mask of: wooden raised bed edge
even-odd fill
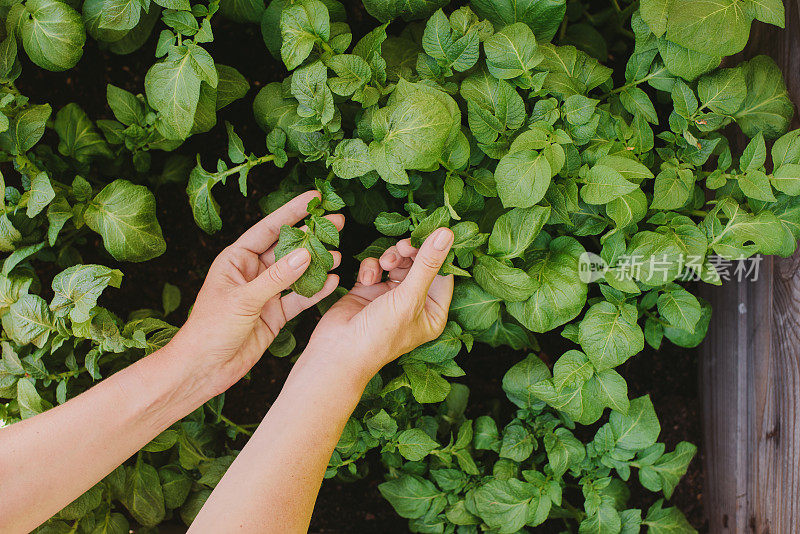
[[[705,507],[711,533],[787,534],[800,532],[800,253],[789,259],[763,257],[757,280],[729,281],[719,288],[705,288],[704,295],[714,307],[708,338],[702,348],[700,378],[703,398],[704,428]],[[755,24],[745,57],[761,54],[770,55],[782,69],[793,103],[800,108],[800,0],[786,0],[786,30]]]

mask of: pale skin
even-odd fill
[[[216,258],[198,295],[190,317],[169,344],[58,407],[0,430],[0,533],[28,533],[95,484],[169,426],[238,381],[255,365],[285,322],[330,294],[338,286],[338,276],[330,274],[322,290],[311,298],[285,292],[309,266],[309,253],[302,248],[276,261],[273,250],[281,225],[297,225],[306,215],[306,205],[318,193],[311,191],[299,196],[255,225]],[[325,313],[268,413],[203,507],[190,529],[191,533],[223,532],[296,533],[306,532],[326,467],[343,428],[371,377],[387,363],[439,335],[445,326],[453,288],[453,277],[437,275],[454,240],[450,229],[438,229],[416,250],[404,239],[386,251],[380,259],[368,258],[361,263],[356,286]],[[331,214],[328,218],[341,230],[345,217]],[[334,251],[334,268],[342,258]]]

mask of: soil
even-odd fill
[[[258,166],[250,175],[250,194],[243,198],[234,182],[213,190],[222,208],[223,230],[210,237],[195,226],[183,186],[167,185],[157,191],[158,215],[168,247],[163,256],[142,264],[124,264],[125,278],[121,290],[107,293],[104,304],[121,315],[139,308],[161,308],[161,283],[168,282],[180,287],[183,297],[181,307],[169,318],[177,324],[184,318],[214,256],[262,216],[257,201],[276,186],[282,171]],[[645,351],[619,369],[629,384],[631,398],[649,392],[662,424],[661,438],[670,449],[683,440],[698,444],[700,452],[670,501],[685,512],[690,522],[702,532],[707,530],[703,507],[702,434],[697,351],[666,346],[659,352]],[[123,58],[104,51],[90,38],[80,64],[66,73],[51,73],[25,63],[18,87],[35,102],[49,102],[55,110],[70,102],[78,102],[92,119],[113,118],[106,104],[105,87],[108,82],[137,93],[143,91],[143,75],[153,62],[154,38],[140,50]],[[267,54],[257,25],[235,25],[219,18],[214,25],[215,42],[208,48],[217,62],[236,66],[252,84],[248,96],[219,112],[219,124],[209,133],[194,137],[178,150],[187,155],[201,154],[208,169],[225,150],[227,143],[223,120],[232,121],[248,149],[260,153],[264,136],[255,123],[250,107],[259,86],[282,77],[286,69]],[[367,478],[352,484],[326,480],[318,497],[310,533],[407,533],[407,524],[377,492],[381,470],[376,464]],[[249,375],[226,394],[225,415],[240,423],[256,423],[262,418],[277,395],[292,363],[288,360],[267,356],[260,361]],[[495,409],[504,395],[500,386],[503,373],[525,354],[476,346],[472,352],[459,358],[468,374],[461,380],[471,388],[471,400],[467,415],[472,418]],[[355,271],[351,253],[371,239],[372,229],[348,227],[344,247],[345,262],[339,269],[344,286],[350,284]],[[646,508],[657,498],[633,481],[631,505]],[[86,258],[113,264],[98,239]],[[365,15],[351,6],[356,3],[346,3],[356,32]],[[154,168],[158,170],[159,158],[154,154]]]

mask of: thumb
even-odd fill
[[[417,302],[424,301],[433,282],[447,257],[454,238],[453,232],[447,228],[439,228],[428,237],[421,247],[406,277],[398,288],[407,296]]]
[[[291,252],[277,261],[254,279],[244,286],[244,299],[246,303],[259,310],[272,298],[288,288],[301,277],[308,267],[311,259],[309,251],[302,247]]]

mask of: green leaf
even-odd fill
[[[770,179],[772,186],[779,191],[794,196],[800,195],[800,164],[787,163],[776,169]]]
[[[31,343],[38,347],[43,347],[50,335],[55,329],[53,318],[46,302],[39,295],[23,294],[15,303],[11,304],[8,310],[2,317],[2,326],[7,336],[20,345],[25,345]]]
[[[609,302],[599,302],[589,308],[579,326],[579,339],[581,347],[597,369],[602,370],[611,368],[621,364],[644,348],[644,337],[641,329],[636,322],[638,314],[634,306],[628,305],[617,306]]]
[[[441,494],[436,488],[432,482],[412,475],[404,474],[398,478],[382,483],[378,487],[381,494],[393,507],[399,516],[410,519],[421,517],[427,512],[435,498]]]
[[[501,158],[495,170],[495,177],[497,190],[504,207],[510,208],[515,207],[527,208],[535,205],[543,198],[550,184],[553,173],[551,166],[543,151],[527,150],[520,150],[515,152],[511,152]]]
[[[637,185],[629,181],[619,172],[613,168],[607,165],[597,164],[589,169],[585,178],[585,184],[581,189],[581,198],[586,202],[590,204],[606,204],[622,196],[630,193],[637,189]]]
[[[776,201],[769,178],[763,171],[758,170],[754,170],[738,176],[738,184],[743,193],[750,198],[766,202],[774,202]]]
[[[99,28],[107,30],[112,30],[125,31],[130,30],[138,24],[142,10],[142,4],[136,0],[105,0],[102,9],[99,19]]]
[[[522,425],[516,424],[511,424],[504,429],[499,454],[500,458],[507,458],[517,462],[522,462],[528,458],[532,454],[535,444],[535,438]]]
[[[642,18],[649,28],[657,37],[661,37],[666,32],[670,5],[672,0],[642,0],[640,4],[640,13]]]
[[[166,511],[163,492],[158,474],[154,467],[145,463],[139,459],[135,466],[126,469],[127,473],[125,487],[125,492],[122,497],[121,502],[133,517],[137,521],[142,525],[152,527],[157,525],[164,519]]]
[[[643,485],[652,491],[663,491],[665,497],[670,499],[675,488],[688,469],[689,464],[697,452],[697,447],[687,442],[680,442],[674,451],[663,455],[651,465],[641,466],[639,473],[639,478]]]
[[[671,96],[674,104],[675,112],[688,120],[698,111],[698,103],[697,98],[691,88],[684,82],[676,79],[671,90]],[[706,93],[701,93],[701,98],[709,95]],[[700,81],[701,87],[703,82]],[[737,104],[736,109],[739,109]]]
[[[679,509],[675,507],[663,509],[663,498],[651,506],[643,523],[648,527],[649,534],[696,534],[697,532],[689,523]]]
[[[153,108],[159,112],[159,122],[161,133],[169,139],[184,139],[189,136],[194,123],[194,119],[200,98],[201,78],[193,64],[191,54],[175,52],[173,48],[166,59],[153,65],[148,71],[145,77],[145,89],[148,101]]]
[[[489,19],[496,28],[501,28],[517,22],[523,22],[531,28],[539,41],[547,42],[553,39],[566,13],[566,0],[471,0],[470,5],[480,17]]]
[[[668,210],[682,208],[690,198],[695,185],[693,172],[691,170],[668,168],[661,171],[656,177],[654,187],[654,194],[651,206],[654,209]]]
[[[530,208],[515,208],[500,216],[495,223],[488,241],[488,253],[499,259],[510,259],[522,256],[537,236],[550,216],[550,207],[534,206]]]
[[[545,449],[547,453],[548,462],[556,477],[561,478],[570,467],[583,461],[585,454],[585,447],[570,431],[565,428],[557,428],[554,432],[546,434],[544,440]]]
[[[382,234],[390,236],[399,236],[405,234],[408,230],[411,224],[408,217],[398,213],[381,212],[375,220],[375,226]]]
[[[439,447],[439,444],[428,436],[423,430],[416,428],[401,432],[398,436],[397,440],[398,450],[405,458],[411,461],[420,461],[434,450]]]
[[[570,124],[577,125],[581,125],[587,123],[594,114],[597,105],[599,101],[594,99],[588,98],[582,95],[571,95],[565,100],[563,109],[565,114],[565,118]]]
[[[49,205],[51,201],[55,198],[55,193],[53,189],[49,178],[46,173],[40,171],[31,181],[28,202],[26,210],[26,214],[29,218],[33,218]]]
[[[743,69],[739,68],[720,69],[701,78],[698,83],[698,94],[703,105],[713,112],[728,115],[735,113],[740,109],[747,95],[747,88]]]
[[[338,248],[340,239],[338,230],[333,222],[332,222],[326,218],[315,215],[312,215],[311,218],[314,223],[314,235],[323,243],[330,245]]]
[[[473,275],[478,284],[489,293],[508,302],[520,302],[529,298],[535,292],[535,282],[525,271],[505,264],[489,256],[481,256],[476,259]]]
[[[414,397],[419,403],[434,403],[443,401],[447,396],[450,391],[450,384],[433,368],[425,364],[417,363],[402,366],[407,378]]]
[[[647,212],[647,199],[645,194],[642,190],[637,188],[632,192],[617,198],[608,203],[606,207],[606,214],[614,221],[618,228],[624,228],[633,223],[637,223],[644,218]]]
[[[652,124],[658,124],[658,116],[652,102],[646,93],[639,87],[632,86],[627,88],[620,93],[620,100],[627,111],[634,115],[639,115]]]
[[[122,272],[99,265],[75,265],[66,269],[55,276],[52,283],[54,294],[50,307],[56,317],[63,317],[69,314],[71,321],[78,323],[87,321],[91,319],[91,313],[104,289],[109,286],[119,288],[122,280]]]
[[[718,56],[726,56],[741,52],[748,40],[752,17],[745,11],[743,3],[733,0],[672,0],[669,10],[666,33],[666,39],[687,48]],[[711,35],[715,37],[710,40],[705,37]]]
[[[621,529],[621,519],[619,514],[614,505],[614,499],[607,495],[603,495],[596,511],[581,522],[579,528],[579,534],[604,534],[619,533]]]
[[[539,493],[534,485],[515,479],[504,480],[494,479],[476,489],[473,494],[474,507],[481,518],[489,527],[501,534],[512,534],[517,532],[528,523],[530,518],[535,515],[540,503]]]
[[[161,468],[158,472],[161,483],[165,501],[165,505],[167,509],[175,509],[180,507],[186,500],[192,487],[193,480],[183,473],[169,468]]]
[[[673,285],[667,288],[664,292],[659,295],[657,303],[659,314],[669,322],[671,326],[693,333],[701,315],[701,307],[699,301],[690,293],[681,287]]]
[[[397,432],[398,428],[397,422],[382,408],[378,413],[368,418],[364,421],[366,427],[374,437],[390,439],[394,437]]]
[[[538,403],[538,399],[534,394],[532,390],[533,385],[549,378],[550,373],[546,365],[538,356],[531,354],[510,368],[503,377],[502,386],[510,401],[522,408],[530,408]]]
[[[648,394],[630,401],[630,406],[626,415],[612,410],[609,421],[617,446],[632,451],[644,449],[654,444],[660,433],[661,428],[651,401]]]
[[[45,69],[53,71],[62,71],[74,67],[82,55],[86,35],[80,14],[67,4],[56,0],[30,0],[25,3],[25,14],[21,21],[19,29],[25,51],[34,63]]]
[[[113,154],[106,141],[97,131],[85,112],[76,103],[69,103],[57,113],[54,126],[60,140],[58,147],[59,152],[63,155],[71,157],[80,162],[84,163],[89,161],[94,157],[113,158]]]
[[[94,530],[92,530],[91,534],[124,534],[130,531],[130,526],[128,521],[124,515],[120,513],[109,513],[104,516],[95,526]]]
[[[42,403],[42,399],[35,387],[32,380],[28,378],[21,378],[17,383],[16,399],[19,406],[20,416],[24,419],[28,418],[43,412],[44,410]],[[5,316],[3,321],[5,324]]]
[[[428,169],[437,164],[442,156],[446,147],[454,141],[460,130],[460,113],[457,105],[451,97],[441,91],[419,83],[410,83],[401,78],[396,88],[389,98],[386,106],[373,113],[372,122],[372,130],[376,139],[370,143],[370,149],[376,169],[383,179],[392,183],[392,174],[405,174],[405,169]],[[386,166],[387,161],[395,172],[390,174]],[[407,176],[404,181],[393,183],[407,183]]]
[[[762,22],[785,28],[785,10],[782,0],[750,0],[746,5],[754,18]]]
[[[388,22],[396,18],[401,17],[405,20],[416,20],[426,18],[440,8],[447,4],[449,0],[363,0],[364,7],[368,13],[383,23]]]
[[[480,286],[472,281],[467,280],[456,284],[450,308],[450,312],[455,320],[467,331],[482,331],[492,326],[500,317],[500,299],[483,290]]]
[[[108,83],[106,93],[108,103],[117,120],[125,125],[138,124],[144,123],[144,107],[141,101],[133,94],[123,89],[117,87]]]
[[[749,61],[742,63],[739,68],[743,69],[747,95],[740,109],[734,113],[734,117],[744,133],[750,137],[754,137],[759,131],[766,139],[773,139],[787,132],[793,112],[793,105],[787,93],[782,74],[779,68],[769,56],[757,56]]]
[[[238,72],[235,68],[217,63],[215,63],[217,74],[216,101],[215,106],[216,110],[220,110],[229,104],[245,96],[249,89],[249,84],[242,74]]]
[[[117,261],[145,261],[163,254],[166,248],[161,228],[156,218],[155,196],[144,186],[135,185],[128,181],[119,179],[106,186],[88,205],[84,214],[85,221],[90,228],[102,236],[105,248]]]
[[[310,297],[319,292],[324,285],[328,275],[328,271],[333,268],[333,257],[317,236],[297,228],[285,225],[281,228],[279,240],[275,248],[275,256],[277,261],[297,248],[304,247],[310,252],[311,261],[308,267],[301,277],[292,286],[292,290],[303,296]]]
[[[574,94],[585,94],[607,81],[610,77],[612,72],[610,68],[600,65],[598,61],[572,46],[555,46],[547,44],[541,44],[543,40],[539,35],[540,44],[539,49],[543,54],[544,58],[537,68],[548,71],[543,88],[552,94],[566,98]]]
[[[328,163],[337,176],[344,179],[350,179],[360,177],[375,169],[371,158],[369,149],[362,139],[344,139],[336,147],[332,156],[328,157]]]
[[[327,67],[334,71],[338,77],[328,79],[328,85],[335,94],[342,96],[349,96],[359,89],[365,86],[370,80],[372,76],[372,71],[369,65],[364,59],[357,55],[351,54],[339,54],[331,58],[327,63]]]
[[[701,51],[689,49],[672,42],[665,39],[658,39],[657,46],[660,54],[664,62],[665,67],[672,75],[680,77],[688,81],[693,81],[698,77],[718,67],[722,61],[722,57]]]
[[[536,39],[530,27],[520,21],[505,27],[484,41],[484,49],[486,56],[486,66],[493,77],[500,79],[512,79],[522,76],[529,75],[529,71],[541,61],[541,55],[538,53]]]
[[[288,6],[282,10],[280,17],[280,28],[282,41],[281,50],[281,56],[287,68],[291,70],[299,66],[307,58],[318,41],[328,41],[330,37],[330,19],[328,10],[324,4],[317,0],[309,0],[299,4]]]
[[[509,83],[493,77],[485,69],[471,75],[461,83],[460,94],[467,101],[468,121],[471,132],[479,143],[494,143],[500,135],[519,129],[525,121],[526,115],[524,102],[515,89]]]
[[[242,23],[249,22],[259,22],[265,7],[263,0],[221,0],[220,5],[220,11],[226,17],[236,22]]]
[[[508,312],[532,332],[547,332],[577,317],[586,302],[587,285],[581,278],[579,271],[579,260],[585,250],[576,239],[569,236],[563,236],[553,240],[542,250],[538,250],[527,257],[528,265],[527,274],[533,282],[533,291],[529,298],[523,301],[506,303]]]
[[[51,108],[49,104],[43,105],[35,105],[27,107],[17,114],[12,123],[7,133],[11,136],[11,141],[16,148],[17,153],[23,153],[34,147],[44,134],[46,123],[50,116],[51,112]]]
[[[448,210],[444,207],[439,207],[422,219],[412,232],[410,237],[412,246],[418,248],[422,245],[427,238],[437,229],[443,227],[448,227],[450,220],[450,216]]]
[[[222,222],[219,213],[219,205],[211,194],[211,188],[221,179],[203,169],[198,156],[198,160],[197,164],[190,174],[186,190],[192,210],[194,219],[197,225],[207,233],[212,234],[220,230],[222,226]]]

